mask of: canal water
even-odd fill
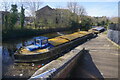
[[[28,44],[30,44],[32,39],[33,38],[35,37],[31,37],[29,38],[14,39],[7,41],[3,41],[2,46],[3,47],[2,50],[2,77],[5,78],[28,78],[36,71],[43,66],[51,61],[51,60],[44,61],[40,62],[32,63],[15,63],[14,60],[14,52],[19,48],[27,41]],[[73,31],[67,31],[63,32],[58,32],[46,34],[40,35],[39,36],[44,36],[50,38],[57,37],[55,36],[60,36],[61,34],[65,35],[63,34],[69,34],[75,32]],[[38,36],[34,36],[37,37],[38,37]]]

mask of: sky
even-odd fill
[[[88,16],[102,16],[113,17],[117,17],[118,15],[118,0],[102,0],[102,2],[100,2],[100,0],[99,1],[95,0],[89,0],[89,2],[86,0],[82,1],[84,0],[75,0],[79,3],[78,4],[84,7],[86,11]],[[59,0],[55,1],[56,0],[50,0],[52,1],[50,1],[45,0],[40,2],[43,2],[41,6],[41,8],[47,5],[48,5],[52,8],[67,8],[67,4],[68,0],[67,1],[65,0],[61,0],[59,3]],[[28,17],[29,10],[25,10],[27,11],[25,12]],[[1,11],[3,9],[1,8],[0,8]],[[12,1],[10,0],[9,0],[7,1]]]
[[[101,16],[114,17],[118,16],[118,2],[78,2],[78,4],[84,7],[86,11],[88,16]],[[42,4],[41,8],[42,7],[46,5],[48,5],[53,8],[67,8],[67,2],[44,2],[46,3]]]

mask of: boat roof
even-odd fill
[[[99,31],[100,30],[104,29],[104,27],[95,27],[97,28],[93,28]]]
[[[49,37],[39,36],[41,37],[36,37],[32,39],[41,40],[47,40],[48,38]]]

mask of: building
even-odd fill
[[[37,11],[36,12],[36,20],[38,23],[40,27],[48,26],[52,27],[55,26],[64,27],[62,26],[67,26],[67,25],[69,21],[67,20],[69,20],[69,16],[70,12],[68,9],[54,9],[50,7],[48,5],[42,8]]]
[[[36,12],[36,19],[40,27],[43,27],[47,25],[48,24],[55,22],[55,17],[56,13],[55,15],[55,9],[53,9],[47,5],[48,6],[46,6],[42,8],[37,11]]]
[[[33,26],[31,25],[33,22],[33,18],[31,17],[25,17],[24,24],[24,26],[28,26],[26,25]]]

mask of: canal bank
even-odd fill
[[[77,30],[77,29],[69,28],[53,28],[51,29],[25,29],[11,30],[6,30],[2,31],[2,40],[4,41],[8,40],[13,39],[26,38],[27,36],[27,38],[36,36],[50,33],[60,32],[67,31],[71,31],[71,29],[72,29],[73,32]]]
[[[52,78],[54,80],[62,79],[60,80],[67,78],[65,77],[69,77],[69,74],[76,64],[76,63],[80,57],[81,57],[84,52],[84,49],[79,46],[79,47],[74,48],[74,49],[67,53],[63,56],[58,58],[59,59],[54,60],[47,64],[43,67],[39,69],[34,73],[30,79],[30,80],[35,79],[36,79],[42,80],[43,78],[43,80],[48,78]]]

